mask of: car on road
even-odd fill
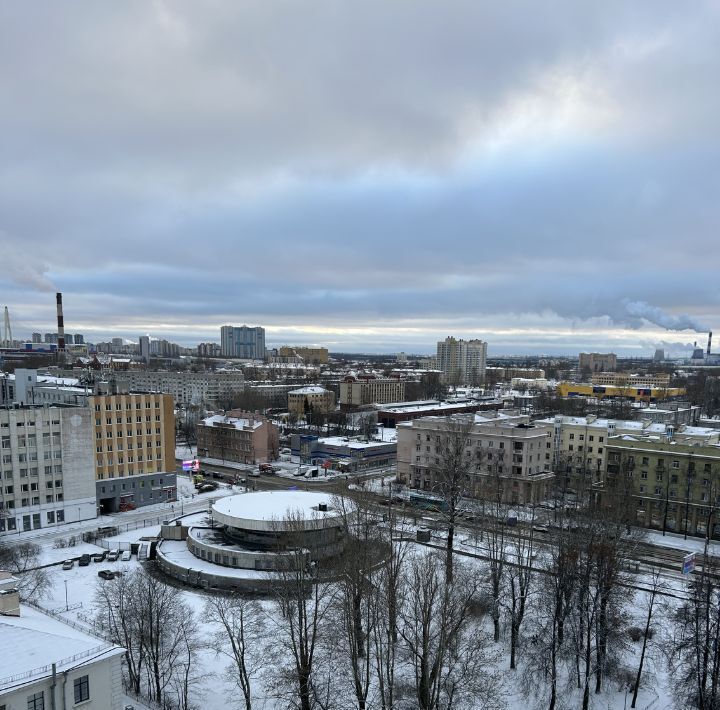
[[[98,577],[104,580],[110,580],[114,579],[115,573],[111,570],[105,569],[98,571]]]
[[[73,569],[74,565],[74,560],[70,559],[63,561],[62,568],[64,570],[68,570]]]
[[[117,561],[120,556],[120,551],[116,549],[113,549],[108,551],[106,559],[108,560],[106,561]]]
[[[108,552],[104,551],[100,553],[95,553],[91,555],[92,560],[94,563],[98,563],[104,561]]]
[[[90,563],[90,555],[88,554],[85,554],[81,555],[78,561],[79,566],[88,566]]]
[[[127,550],[123,551],[121,557],[121,561],[130,561],[131,559],[131,551]]]

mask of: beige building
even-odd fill
[[[512,503],[536,503],[549,497],[554,475],[544,468],[546,434],[544,430],[528,423],[527,416],[506,417],[499,414],[495,416],[473,415],[458,415],[454,417],[430,417],[399,423],[397,427],[397,468],[398,478],[412,488],[433,492],[437,483],[437,475],[443,464],[443,451],[449,437],[455,436],[458,428],[468,425],[465,444],[468,460],[466,477],[467,485],[465,495],[472,497],[483,497],[501,481],[504,501]]]
[[[327,364],[328,360],[328,349],[324,347],[288,346],[281,346],[278,351],[278,357],[285,359],[297,359],[300,361],[311,364]]]
[[[304,417],[306,413],[312,412],[327,413],[334,411],[336,402],[335,393],[320,386],[312,385],[293,390],[288,393],[288,411],[299,418]]]
[[[232,410],[223,415],[216,415],[206,418],[198,424],[197,431],[198,442],[197,447],[198,455],[203,457],[249,464],[269,462],[277,459],[279,451],[279,437],[277,427],[264,416],[254,413]]]
[[[680,441],[704,442],[709,441],[720,442],[720,431],[714,431],[708,428],[683,425],[677,427],[648,419],[634,420],[617,420],[597,417],[593,415],[577,417],[559,415],[534,421],[534,425],[545,432],[546,438],[544,457],[544,468],[548,471],[570,471],[574,474],[581,474],[585,472],[596,482],[602,480],[607,463],[607,446],[610,438],[618,435],[639,436],[654,436],[660,438],[676,437]]]
[[[405,401],[405,382],[392,378],[385,378],[370,374],[348,374],[340,384],[340,405],[342,409],[350,409],[375,404],[381,404]]]
[[[94,417],[95,457],[96,476],[99,481],[104,480],[175,471],[175,424],[173,399],[170,395],[158,393],[109,393],[89,396],[88,402]]]
[[[580,372],[588,369],[592,372],[604,372],[617,370],[617,356],[613,353],[579,353],[579,368]]]
[[[668,388],[670,385],[670,373],[639,374],[608,372],[600,372],[592,375],[591,380],[593,385],[613,386],[622,387]]]

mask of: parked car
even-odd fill
[[[64,570],[68,570],[73,569],[74,565],[74,560],[70,559],[63,561],[62,568]]]
[[[104,551],[100,553],[95,553],[91,555],[92,561],[96,563],[102,562],[106,557],[107,553]]]
[[[116,549],[113,549],[108,551],[106,559],[108,560],[106,561],[117,561],[120,556],[120,551]]]
[[[105,580],[113,580],[115,575],[113,571],[105,569],[98,571],[98,577]]]
[[[79,566],[88,566],[90,563],[90,555],[88,554],[85,554],[81,555],[78,561]]]
[[[121,557],[121,561],[130,561],[131,559],[131,551],[127,550],[123,551]]]

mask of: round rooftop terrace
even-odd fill
[[[332,507],[332,496],[324,493],[297,491],[264,491],[221,498],[212,505],[213,517],[216,522],[236,529],[279,533],[281,532],[306,531],[337,527],[341,524],[339,511]]]

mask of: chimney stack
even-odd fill
[[[711,354],[712,330],[711,332],[710,330],[708,338],[707,351],[708,358]]]
[[[58,292],[56,295],[57,323],[58,331],[58,353],[65,353],[65,340],[64,323],[62,301],[62,293]]]

